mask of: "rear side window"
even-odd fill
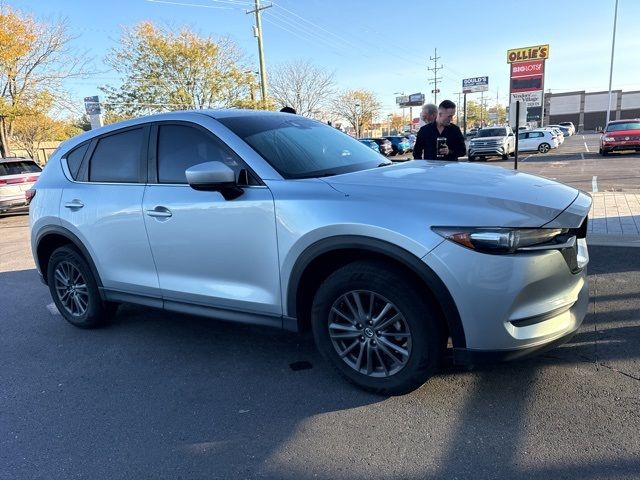
[[[96,182],[139,183],[141,153],[143,142],[143,129],[139,128],[118,133],[101,138],[98,142],[90,160],[89,181]]]
[[[6,162],[0,163],[0,176],[11,175],[17,175],[27,173],[36,173],[41,172],[41,169],[35,162],[26,160],[27,161],[16,161]]]
[[[185,172],[190,167],[201,163],[213,161],[221,161],[234,170],[237,179],[243,167],[242,163],[236,155],[225,145],[211,134],[187,125],[167,124],[159,126],[158,149],[158,183],[172,183],[183,184],[187,183]]]
[[[544,133],[540,132],[533,132],[529,134],[530,136],[530,138],[539,138],[544,137]]]
[[[83,159],[90,143],[87,142],[68,153],[66,157],[69,170],[74,180],[76,179]]]

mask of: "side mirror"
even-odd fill
[[[225,199],[230,200],[237,198],[243,193],[242,189],[238,187],[235,176],[235,172],[222,162],[216,161],[212,161],[195,165],[187,169],[185,173],[187,181],[192,189],[203,191],[218,191],[223,195]]]
[[[509,137],[513,137],[514,135],[514,133],[512,132],[508,134]]]

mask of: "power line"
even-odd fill
[[[434,88],[431,92],[434,93],[434,104],[438,105],[437,104],[437,95],[439,91],[437,87],[438,83],[442,80],[442,77],[438,77],[437,74],[438,71],[444,68],[442,64],[438,67],[436,62],[441,58],[437,56],[437,48],[434,49],[434,57],[430,57],[430,60],[434,62],[434,68],[428,67],[428,71],[434,71],[434,79],[429,81],[430,84],[433,84]]]

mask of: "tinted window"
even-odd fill
[[[217,119],[239,136],[257,152],[276,170],[285,178],[308,178],[332,175],[373,168],[385,162],[378,153],[349,136],[328,125],[298,116],[294,117],[290,115],[262,113],[258,115],[222,118]]]
[[[197,128],[184,125],[160,125],[158,141],[158,182],[163,183],[187,183],[185,172],[189,167],[205,162],[216,161],[221,161],[234,170],[237,178],[244,166],[237,156],[225,145],[211,134]]]
[[[88,148],[89,144],[88,142],[69,152],[66,157],[69,170],[73,178],[76,179],[79,170],[84,156]]]
[[[531,132],[529,135],[530,138],[539,138],[544,136],[545,135],[541,132]]]
[[[106,182],[137,183],[139,179],[141,152],[143,141],[143,129],[140,128],[119,133],[101,138],[98,143],[91,158],[89,180],[95,182]]]
[[[526,133],[519,133],[518,136],[519,140],[521,140],[526,139],[528,134]]]
[[[41,172],[41,168],[33,161],[26,160],[24,161],[16,161],[6,162],[0,163],[0,176],[9,175],[17,175],[27,173],[34,173]]]

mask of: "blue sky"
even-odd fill
[[[509,71],[506,61],[506,49],[550,43],[550,56],[546,66],[545,89],[554,92],[578,90],[596,91],[608,89],[611,45],[615,0],[539,0],[528,2],[513,0],[453,0],[443,1],[421,0],[279,0],[267,2],[261,4],[274,4],[263,15],[266,68],[295,59],[306,59],[333,72],[339,88],[365,88],[376,92],[384,106],[383,115],[395,110],[395,92],[424,93],[431,99],[429,79],[434,75],[426,70],[436,47],[442,64],[439,100],[446,97],[457,101],[463,78],[489,75],[489,97],[507,104]],[[75,80],[67,85],[75,99],[98,93],[97,85],[118,83],[117,76],[101,62],[109,49],[117,45],[122,26],[130,26],[144,20],[177,27],[186,25],[203,35],[231,36],[257,67],[257,43],[251,32],[255,17],[244,12],[254,4],[249,0],[162,0],[170,3],[145,0],[105,0],[101,1],[65,0],[7,0],[10,6],[32,13],[39,19],[67,17],[72,33],[78,35],[76,45],[94,57],[95,69],[105,71],[90,79]],[[619,0],[613,83],[613,89],[640,90],[640,0]]]

